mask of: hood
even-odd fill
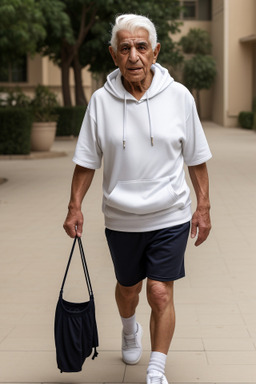
[[[149,100],[156,96],[167,88],[174,80],[170,75],[167,69],[166,69],[157,63],[153,64],[151,68],[154,74],[152,82],[149,88],[142,97],[140,101],[146,100],[147,104],[148,118],[149,126],[150,142],[153,147],[154,144],[154,133],[153,135],[154,129],[152,122],[150,112],[150,102]],[[120,71],[121,70],[117,69],[108,75],[107,80],[104,86],[105,90],[107,91],[115,97],[122,100],[124,104],[123,123],[123,147],[125,150],[126,144],[126,135],[127,107],[126,100],[137,100],[128,92],[127,92],[122,83],[122,76]]]
[[[157,63],[153,64],[151,68],[154,74],[152,82],[149,88],[143,96],[141,100],[148,98],[149,99],[155,96],[161,92],[169,86],[174,80],[170,75],[167,69],[161,66],[161,65]],[[107,80],[103,87],[114,96],[120,99],[124,100],[124,96],[126,95],[126,100],[134,100],[134,97],[130,93],[126,91],[122,83],[122,76],[120,70],[116,69],[111,73],[107,76]]]

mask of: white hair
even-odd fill
[[[112,29],[112,33],[110,43],[112,47],[115,52],[117,51],[117,33],[121,30],[127,30],[132,33],[136,30],[140,28],[144,29],[148,32],[149,36],[149,41],[154,52],[157,44],[157,36],[156,29],[154,25],[151,20],[144,16],[133,14],[123,14],[125,15],[118,16],[115,21],[115,24]]]

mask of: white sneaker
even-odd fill
[[[165,375],[160,372],[155,370],[151,370],[147,375],[147,384],[168,384],[168,382],[165,376]]]
[[[129,335],[125,335],[123,331],[122,334],[122,358],[124,362],[124,363],[132,365],[138,363],[141,357],[142,353],[142,343],[141,345],[142,333],[143,333],[141,325],[137,322],[137,331],[135,334]]]

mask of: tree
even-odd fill
[[[186,60],[184,66],[184,82],[187,87],[191,90],[196,90],[196,96],[198,112],[199,116],[201,115],[200,90],[205,89],[210,89],[214,81],[216,74],[216,69],[215,60],[211,56],[201,55],[198,54],[194,56],[189,60]]]
[[[65,1],[61,0],[35,0],[38,4],[44,17],[44,23],[47,33],[44,39],[40,40],[37,47],[37,51],[50,58],[54,63],[59,65],[61,72],[62,93],[63,97],[64,105],[68,106],[71,105],[71,101],[69,81],[69,71],[74,55],[78,48],[79,42],[76,43],[70,18],[66,6]]]
[[[37,52],[42,51],[47,43],[48,34],[54,38],[54,42],[57,46],[62,38],[71,43],[73,38],[72,31],[68,16],[64,10],[65,4],[60,0],[1,0],[0,5],[0,47],[1,53],[0,60],[1,66],[8,65],[11,63],[18,63],[26,55],[33,55]]]
[[[36,52],[38,40],[45,38],[46,32],[43,26],[43,16],[37,4],[32,0],[1,0],[0,5],[0,67],[6,69],[11,64],[17,64],[26,54],[33,54]]]
[[[127,4],[120,0],[53,0],[64,5],[63,11],[66,13],[69,19],[69,28],[68,37],[60,37],[60,35],[55,33],[55,23],[48,18],[50,16],[45,6],[45,17],[47,21],[47,27],[48,33],[46,38],[41,44],[41,52],[49,57],[60,66],[62,74],[62,85],[64,104],[71,105],[71,101],[69,85],[69,70],[72,66],[74,73],[77,105],[86,103],[82,85],[82,77],[81,72],[83,67],[87,66],[93,73],[106,73],[114,67],[110,56],[108,52],[108,48],[110,36],[111,23],[114,23],[115,15],[123,13],[134,13],[143,14],[149,16],[158,28],[158,35],[162,45],[162,62],[172,66],[182,61],[182,57],[176,45],[171,39],[169,34],[177,32],[179,25],[177,21],[180,11],[180,5],[178,0],[160,0],[157,2],[150,0],[132,0]],[[42,6],[51,0],[37,0]]]
[[[211,45],[210,37],[207,31],[195,28],[194,28],[189,31],[187,35],[181,38],[179,43],[182,47],[184,53],[189,54],[199,54],[206,55],[211,53],[212,43]]]
[[[217,72],[216,67],[215,61],[213,57],[209,55],[211,51],[211,43],[209,34],[206,31],[198,29],[191,29],[187,35],[181,38],[179,43],[182,47],[185,54],[193,54],[193,56],[185,61],[183,71],[184,79],[184,83],[191,91],[195,90],[196,94],[197,108],[200,117],[201,115],[200,90],[205,89],[210,89],[214,81]]]
[[[82,68],[87,66],[92,73],[108,73],[114,65],[108,52],[111,26],[117,14],[128,13],[134,13],[146,15],[155,23],[162,47],[159,61],[170,68],[176,65],[182,61],[182,57],[176,43],[172,41],[170,35],[178,31],[180,24],[177,20],[181,9],[179,0],[131,0],[127,3],[122,0],[0,0],[0,42],[1,56],[0,63],[18,61],[24,54],[34,54],[36,51],[47,56],[59,66],[61,70],[63,100],[65,105],[71,105],[69,78],[70,68],[74,70],[76,105],[86,104],[82,81]]]
[[[89,65],[92,72],[99,73],[102,71],[107,72],[113,68],[113,62],[108,52],[111,25],[114,23],[116,15],[126,13],[132,13],[145,15],[151,19],[156,26],[159,41],[161,42],[161,53],[158,61],[169,67],[174,66],[182,62],[183,56],[181,54],[177,44],[173,42],[171,35],[179,31],[179,26],[182,24],[176,20],[179,18],[181,8],[178,0],[159,0],[156,2],[152,0],[134,0],[127,3],[120,0],[109,1],[110,5],[101,10],[98,15],[99,18],[92,28],[89,38],[82,48],[81,52],[84,65]]]

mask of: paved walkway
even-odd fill
[[[101,210],[101,171],[97,172],[84,206],[86,213],[85,233],[83,237],[96,300],[100,345],[98,359],[85,361],[83,372],[75,374],[60,374],[56,367],[53,328],[54,311],[62,278],[72,241],[65,235],[62,225],[66,212],[73,166],[71,159],[76,141],[55,141],[54,151],[68,153],[65,157],[23,160],[0,160],[0,177],[9,180],[0,186],[0,383],[143,383],[150,352],[148,325],[149,310],[143,290],[137,316],[144,328],[143,346],[145,350],[141,362],[136,366],[125,366],[120,359],[120,339],[121,327],[114,299],[115,278],[104,237],[104,228]],[[211,190],[213,230],[207,243],[197,248],[189,241],[186,259],[187,277],[178,282],[175,289],[177,317],[177,324],[175,336],[168,358],[166,374],[170,383],[256,383],[256,226],[255,222],[256,202],[256,136],[254,132],[237,129],[226,129],[210,123],[204,123],[205,129],[214,157],[209,163]],[[78,257],[74,261],[65,292],[65,298],[74,300],[85,299],[85,288]]]

